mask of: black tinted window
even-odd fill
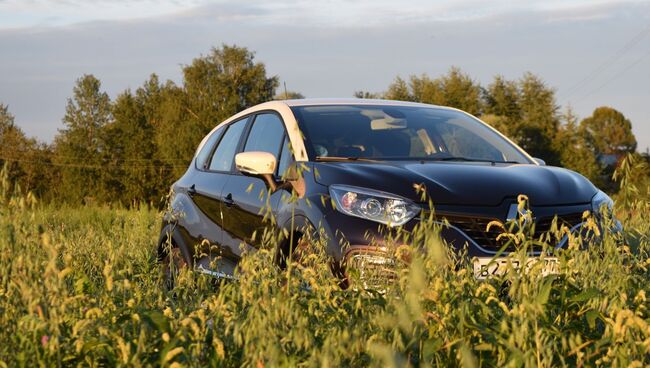
[[[244,150],[245,152],[254,151],[260,151],[272,153],[277,158],[283,141],[284,133],[284,128],[283,123],[277,115],[273,114],[261,114],[256,117],[247,140]]]
[[[234,123],[230,124],[214,153],[209,167],[213,171],[228,171],[231,169],[235,153],[242,133],[246,125],[247,119],[243,119]]]
[[[196,158],[196,167],[200,169],[207,169],[207,167],[209,156],[213,149],[216,143],[224,132],[226,127],[225,126],[220,128],[214,132],[210,135],[198,154]]]
[[[530,163],[527,157],[512,144],[476,119],[461,112],[451,110],[416,106],[346,105],[321,105],[317,106],[297,106],[292,109],[305,136],[305,142],[311,157],[325,159],[332,157],[352,158],[362,157],[380,160],[421,159],[441,160],[454,158],[499,161],[515,161],[521,163]]]

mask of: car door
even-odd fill
[[[264,220],[265,213],[275,210],[280,196],[280,191],[269,194],[268,184],[262,178],[246,175],[236,172],[229,179],[224,189],[224,245],[230,248],[235,253],[239,254],[251,246],[256,247],[260,244],[261,238],[266,224]],[[278,163],[281,163],[279,157],[285,141],[285,130],[283,121],[277,113],[266,112],[256,115],[249,130],[246,141],[242,148],[242,152],[259,151],[268,152],[274,155]],[[242,248],[241,243],[246,245]]]
[[[223,190],[231,174],[235,153],[238,151],[242,135],[245,130],[248,119],[245,118],[234,122],[224,127],[225,132],[221,134],[218,144],[208,155],[208,159],[198,161],[202,152],[197,157],[197,173],[193,177],[193,182],[187,191],[192,200],[206,218],[198,224],[200,234],[196,236],[198,241],[208,240],[211,245],[223,245],[223,216],[222,212],[224,197]],[[230,254],[219,253],[226,257],[233,257]],[[209,249],[202,249],[204,253]]]

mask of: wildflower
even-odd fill
[[[166,307],[163,312],[164,316],[165,316],[169,318],[171,318],[173,315],[172,311],[170,307]]]
[[[175,357],[180,354],[184,351],[184,348],[182,347],[177,347],[173,349],[172,349],[168,352],[167,353],[164,358],[164,362],[167,362],[171,360]]]
[[[51,336],[46,335],[42,335],[41,340],[41,344],[44,348],[46,346],[49,341],[50,337]]]

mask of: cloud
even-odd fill
[[[318,1],[296,0],[279,0],[273,1],[257,0],[237,1],[215,0],[5,0],[0,3],[0,28],[18,28],[52,26],[62,26],[100,20],[129,20],[162,17],[166,16],[205,19],[216,21],[226,19],[255,20],[263,24],[283,24],[325,26],[333,23],[347,27],[357,27],[380,26],[437,21],[452,21],[473,20],[529,11],[549,15],[557,19],[574,19],[584,13],[581,19],[606,17],[609,8],[628,3],[643,2],[632,0],[555,0],[516,2],[505,0],[440,0],[436,1],[422,0],[399,1],[389,0],[328,0]]]
[[[323,0],[316,5],[300,0],[285,0],[273,2],[256,1],[238,2],[202,2],[197,6],[180,6],[169,12],[154,16],[141,11],[136,18],[122,18],[0,29],[0,49],[6,50],[0,60],[0,102],[9,104],[18,124],[30,134],[49,141],[56,133],[75,80],[85,73],[94,73],[103,83],[103,87],[112,97],[127,88],[136,89],[153,71],[164,79],[181,80],[181,65],[223,43],[245,46],[256,52],[256,58],[266,64],[269,73],[279,75],[289,88],[311,97],[350,97],[355,90],[382,91],[397,76],[426,73],[436,77],[455,64],[485,85],[496,73],[514,79],[531,70],[562,92],[578,81],[648,24],[650,4],[634,2],[601,2],[569,1],[573,7],[557,2],[526,7],[506,1],[495,1],[489,6],[478,0],[445,1],[432,4],[420,0],[396,9],[394,1],[376,0],[370,8],[368,0],[349,2]],[[650,126],[644,106],[649,96],[650,76],[639,67],[623,75],[610,85],[573,106],[579,115],[586,116],[599,104],[610,104],[624,112],[633,122],[642,148],[650,144]],[[650,47],[650,42],[642,42],[620,60],[622,67]],[[7,0],[0,2],[0,14],[4,14],[3,7]],[[598,77],[604,81],[611,76],[604,74]]]

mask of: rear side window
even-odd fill
[[[284,126],[282,120],[275,114],[268,113],[257,115],[249,134],[244,150],[245,152],[256,151],[261,151],[273,154],[277,161],[284,138]]]
[[[229,171],[232,167],[234,156],[243,131],[246,125],[247,119],[243,119],[229,125],[214,153],[210,162],[209,167],[210,171]]]
[[[196,167],[202,170],[206,170],[208,167],[208,160],[212,151],[214,146],[222,135],[226,128],[224,125],[210,135],[198,154],[196,158]]]

